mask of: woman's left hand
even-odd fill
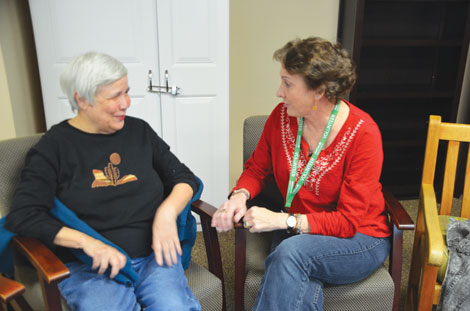
[[[287,228],[286,222],[287,214],[283,213],[278,213],[274,212],[262,207],[257,206],[253,206],[246,212],[243,219],[245,226],[247,226],[252,233],[257,232],[263,232],[276,230],[283,229]]]
[[[161,206],[157,211],[153,224],[152,233],[153,231],[152,246],[157,264],[161,266],[165,263],[169,266],[178,263],[178,255],[182,256],[182,251],[178,235],[176,221],[177,215],[174,209],[170,208],[164,208]]]

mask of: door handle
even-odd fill
[[[152,70],[149,70],[148,75],[148,86],[147,91],[154,93],[167,93],[172,95],[175,96],[179,95],[179,92],[180,88],[176,86],[169,86],[168,78],[169,74],[168,75],[168,70],[165,70],[165,85],[163,86],[156,86],[152,84]]]

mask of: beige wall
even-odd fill
[[[3,57],[3,61],[0,65],[0,70],[4,71],[5,79],[0,79],[1,105],[11,111],[10,122],[4,122],[0,123],[0,132],[6,132],[10,133],[8,137],[24,136],[44,131],[45,125],[41,91],[39,81],[39,76],[33,36],[31,22],[27,0],[0,0],[0,46]],[[14,132],[7,130],[13,124]]]
[[[13,114],[10,103],[10,96],[7,83],[7,79],[2,51],[0,43],[0,112],[0,140],[12,138],[16,136],[13,119]]]
[[[230,185],[233,186],[242,170],[242,128],[243,120],[250,115],[269,114],[280,100],[275,95],[280,81],[279,74],[280,64],[272,60],[273,52],[282,46],[288,41],[297,37],[318,36],[332,41],[336,40],[339,4],[339,0],[289,0],[230,0],[230,7],[230,169]]]
[[[457,118],[457,123],[470,123],[470,46],[469,48],[467,58],[466,65],[463,82],[461,96],[459,104],[459,108]]]

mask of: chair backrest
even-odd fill
[[[245,119],[243,130],[243,162],[245,163],[249,158],[256,147],[268,116],[266,114],[261,116],[252,116]],[[275,211],[280,211],[283,207],[284,199],[276,183],[273,179],[272,181],[268,182],[260,194],[255,199],[251,201],[250,206],[255,205],[264,206]]]
[[[38,134],[30,136],[0,141],[0,217],[3,217],[8,211],[15,190],[20,179],[21,170],[23,168],[26,155],[30,148],[38,142],[42,134]]]
[[[259,116],[253,116],[246,118],[244,122],[243,133],[243,164],[247,161],[256,147],[264,127],[266,121],[268,116],[266,115]]]
[[[440,122],[442,117],[431,115],[429,121],[422,180],[422,184],[433,185],[436,173],[436,165],[440,143],[443,141],[448,141],[443,181],[440,211],[440,215],[451,215],[456,177],[459,167],[459,151],[461,143],[470,143],[470,125]],[[465,170],[464,186],[462,204],[460,212],[460,217],[470,218],[470,148],[468,149]]]

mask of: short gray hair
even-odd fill
[[[96,94],[102,86],[108,85],[122,78],[127,75],[127,68],[118,60],[106,54],[95,52],[88,52],[75,57],[66,67],[60,77],[60,85],[62,90],[67,96],[70,104],[73,111],[77,111],[79,108],[73,93],[77,92],[79,98],[85,98],[92,106],[94,103],[94,98]]]

